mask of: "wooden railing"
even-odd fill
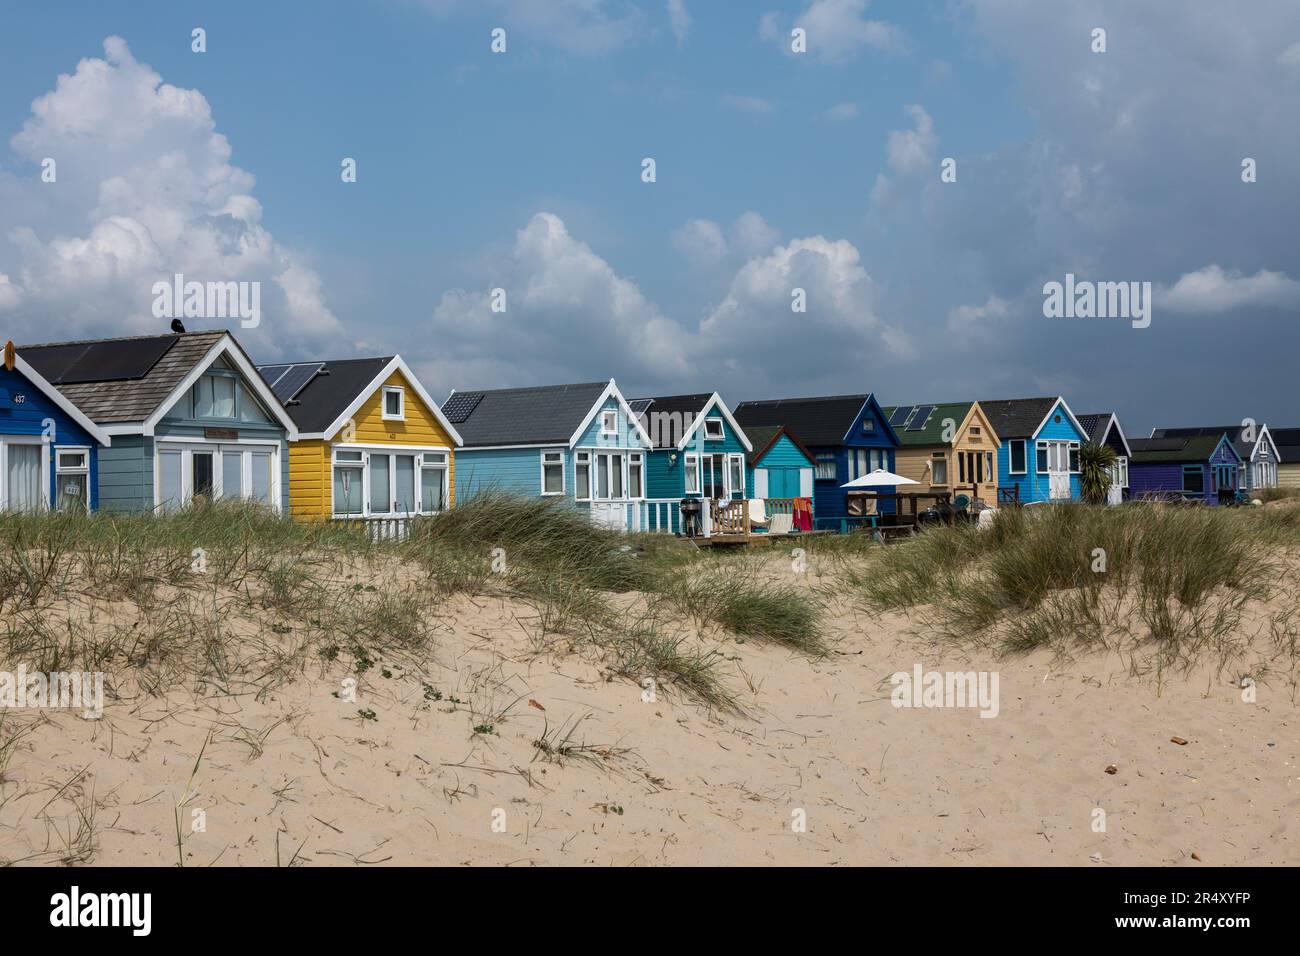
[[[658,533],[674,533],[680,529],[680,499],[644,499],[632,502],[631,519],[629,530],[637,532]]]
[[[711,518],[710,535],[737,535],[748,536],[751,532],[747,500],[735,500],[723,503],[720,507],[716,500],[709,503]]]
[[[387,540],[401,540],[407,537],[412,523],[417,520],[417,516],[401,516],[393,517],[372,517],[338,518],[333,519],[350,527],[365,531],[372,541]]]

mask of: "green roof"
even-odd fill
[[[1133,452],[1131,460],[1135,462],[1204,462],[1210,459],[1225,436],[1220,434],[1175,438],[1138,439],[1129,441]]]
[[[897,423],[893,422],[895,412],[900,408],[929,408],[928,404],[913,406],[899,406],[883,408],[883,413],[893,426],[902,447],[917,447],[946,445],[951,443],[943,439],[944,421],[950,418],[954,424],[954,429],[964,421],[974,402],[959,402],[957,403],[933,404],[934,412],[930,414],[924,428],[909,430],[902,425],[906,417],[901,415]],[[914,419],[911,425],[916,426],[921,423]]]

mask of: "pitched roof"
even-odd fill
[[[609,382],[590,383],[452,392],[444,406],[444,410],[454,397],[461,403],[472,406],[464,419],[457,421],[457,416],[449,416],[463,438],[465,448],[508,445],[567,444],[609,386]]]
[[[140,336],[21,346],[16,348],[26,361],[91,419],[100,425],[143,422],[163,403],[193,368],[227,332],[220,330],[151,336]],[[132,355],[140,360],[132,364]]]
[[[869,394],[851,395],[745,402],[735,408],[735,418],[748,433],[750,426],[767,425],[788,425],[807,445],[838,445],[843,443],[859,412],[870,397]]]
[[[1128,441],[1133,452],[1132,461],[1137,463],[1180,462],[1201,462],[1208,461],[1214,453],[1225,434],[1221,432],[1215,435],[1199,435],[1134,439]]]
[[[1300,428],[1281,428],[1269,430],[1277,449],[1280,461],[1284,463],[1300,463]]]
[[[901,447],[917,447],[949,444],[943,440],[944,422],[950,419],[959,425],[964,421],[974,403],[969,402],[930,404],[889,407],[882,410],[885,416],[893,426]],[[905,427],[904,423],[911,420],[911,427]]]
[[[392,356],[299,363],[320,366],[292,398],[281,394],[287,410],[301,433],[320,433],[326,430],[392,360]],[[258,367],[280,396],[274,381],[275,375],[268,377],[266,371],[280,366],[263,365]]]
[[[809,461],[815,464],[816,459],[794,432],[784,425],[758,425],[747,427],[745,431],[754,448],[747,454],[747,465],[754,466],[767,454],[783,434],[790,440]]]
[[[979,404],[994,431],[1004,442],[1009,439],[1022,439],[1032,437],[1060,398],[1056,396],[1007,400],[979,400]]]
[[[658,414],[679,415],[683,424],[682,429],[677,431],[670,427],[647,428],[655,440],[655,449],[673,448],[693,422],[695,417],[699,416],[713,396],[713,393],[696,393],[696,394],[630,399],[629,404],[635,413],[642,416]],[[687,415],[691,416],[690,420],[685,419]]]
[[[1076,416],[1086,435],[1088,440],[1094,444],[1101,444],[1105,436],[1105,432],[1110,419],[1110,413],[1087,413]]]
[[[1244,459],[1250,459],[1254,443],[1242,441],[1242,436],[1245,431],[1245,425],[1239,424],[1226,426],[1212,426],[1165,428],[1153,429],[1151,438],[1169,438],[1214,436],[1216,440],[1226,434],[1237,452]],[[1261,440],[1263,429],[1259,429],[1255,441]]]

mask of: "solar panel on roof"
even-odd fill
[[[654,399],[638,399],[633,400],[628,403],[634,415],[639,416],[643,415],[653,403]]]
[[[154,339],[133,339],[62,345],[33,350],[30,355],[33,366],[52,384],[71,384],[136,379],[143,378],[178,340],[179,336],[167,336]]]
[[[905,424],[905,431],[922,431],[937,407],[933,405],[918,406]]]
[[[288,364],[278,364],[276,365],[267,365],[257,366],[258,370],[270,387],[274,388],[275,384],[292,365]]]
[[[483,397],[483,392],[463,392],[453,394],[442,407],[443,414],[451,423],[456,424],[462,423],[468,419]]]
[[[325,366],[324,362],[297,364],[290,366],[276,382],[272,385],[272,389],[281,402],[288,402],[297,396]]]
[[[890,425],[894,427],[901,426],[908,416],[913,410],[915,406],[901,406],[896,408],[890,419]]]

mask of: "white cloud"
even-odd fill
[[[684,0],[668,0],[667,7],[671,28],[679,46],[684,44],[692,24],[692,19],[685,5]]]
[[[766,100],[760,97],[726,94],[721,98],[724,105],[740,111],[759,114],[771,112],[773,106]]]
[[[179,272],[196,281],[257,281],[262,283],[262,329],[240,335],[274,351],[277,343],[323,343],[339,339],[342,329],[320,293],[320,277],[296,254],[278,243],[260,223],[261,206],[251,193],[255,181],[249,173],[230,164],[231,146],[216,130],[208,103],[201,93],[164,84],[157,73],[134,59],[125,41],[113,36],[104,42],[105,58],[83,58],[72,75],[60,75],[54,90],[34,100],[30,117],[10,142],[17,154],[37,165],[46,156],[57,160],[59,177],[53,184],[0,176],[0,192],[21,195],[24,204],[0,205],[0,231],[10,239],[19,264],[6,299],[20,286],[27,326],[16,333],[45,340],[76,335],[117,335],[160,330],[151,312],[153,283]],[[238,325],[238,318],[210,320],[217,325]],[[0,267],[7,251],[0,246]]]
[[[747,211],[737,218],[731,229],[732,245],[743,255],[747,256],[762,253],[770,253],[780,239],[779,231],[767,223],[761,215],[753,211]]]
[[[780,15],[774,12],[765,13],[760,19],[759,34],[763,40],[780,42],[789,53],[790,47],[790,29],[797,26],[805,30],[807,38],[807,55],[825,63],[841,63],[853,59],[861,50],[869,48],[884,51],[901,50],[904,45],[901,30],[888,22],[869,19],[864,15],[870,0],[810,0],[803,12],[787,26],[783,26]]]
[[[1225,271],[1215,263],[1196,271],[1185,274],[1171,287],[1162,287],[1157,290],[1157,301],[1162,307],[1176,312],[1194,314],[1209,314],[1247,307],[1293,307],[1300,304],[1300,282],[1280,272],[1261,270],[1249,277],[1238,271]]]
[[[849,102],[844,102],[834,105],[825,111],[825,116],[832,120],[840,122],[852,120],[858,116],[859,112],[859,108],[855,103]]]
[[[23,291],[17,286],[11,282],[8,275],[0,273],[0,313],[16,308],[23,298]]]
[[[714,263],[725,257],[729,253],[728,243],[719,224],[711,220],[703,219],[693,219],[673,233],[672,242],[675,248],[693,262],[700,263]]]
[[[986,332],[990,331],[989,327],[994,321],[1009,317],[1010,311],[1007,301],[995,295],[991,295],[983,305],[960,305],[949,311],[948,328],[957,334],[970,334],[982,331]]]
[[[934,132],[932,118],[922,106],[913,104],[905,107],[906,112],[912,116],[915,128],[911,130],[894,130],[887,135],[886,158],[891,168],[901,175],[912,175],[932,168],[934,161],[934,151],[937,144],[937,137]]]

